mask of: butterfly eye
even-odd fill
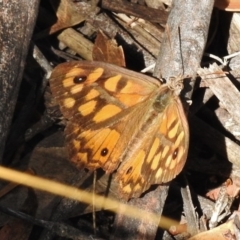
[[[79,84],[80,83],[84,83],[82,82],[86,81],[87,77],[85,76],[78,76],[74,77],[73,81],[75,82],[73,83]]]
[[[103,148],[101,151],[101,156],[106,156],[108,153],[108,149],[107,148]]]
[[[173,160],[176,159],[176,158],[178,154],[178,149],[179,148],[175,149],[172,155]]]

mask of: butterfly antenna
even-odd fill
[[[182,74],[179,76],[178,77],[179,79],[181,75],[181,79],[183,77],[185,72],[184,67],[183,60],[182,49],[181,34],[180,28],[178,25],[179,44],[180,55],[182,66]],[[171,42],[171,38],[169,28],[167,24],[166,27],[166,32],[168,40],[171,53],[172,59],[174,58],[174,55]]]
[[[182,49],[181,34],[180,28],[178,25],[178,29],[179,41],[180,55],[182,66],[182,77],[183,77],[185,72],[184,67],[183,60]]]

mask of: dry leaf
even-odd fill
[[[117,45],[117,43],[114,39],[110,39],[101,31],[99,31],[94,45],[92,54],[93,56],[93,60],[98,61],[106,62],[114,64],[118,66],[125,67],[125,60],[124,53],[122,47]]]

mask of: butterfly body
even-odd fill
[[[116,177],[119,183],[119,192],[124,198],[137,197],[152,185],[170,181],[181,171],[185,163],[188,149],[189,135],[187,122],[181,102],[178,96],[167,86],[150,77],[127,70],[110,64],[98,62],[70,62],[61,64],[54,69],[50,80],[51,89],[60,106],[63,115],[68,121],[65,131],[70,160],[79,168],[84,167],[90,170],[101,168],[108,173],[116,172]]]

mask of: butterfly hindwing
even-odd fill
[[[189,137],[188,127],[184,112],[182,105],[179,105],[179,98],[175,98],[164,108],[163,112],[159,112],[158,116],[151,122],[149,122],[147,127],[141,136],[136,136],[136,139],[141,139],[137,145],[137,148],[132,147],[128,152],[124,161],[118,169],[117,175],[120,185],[120,189],[119,189],[126,198],[133,197],[139,197],[141,193],[145,191],[153,184],[158,184],[168,182],[178,175],[184,166],[187,154]]]

